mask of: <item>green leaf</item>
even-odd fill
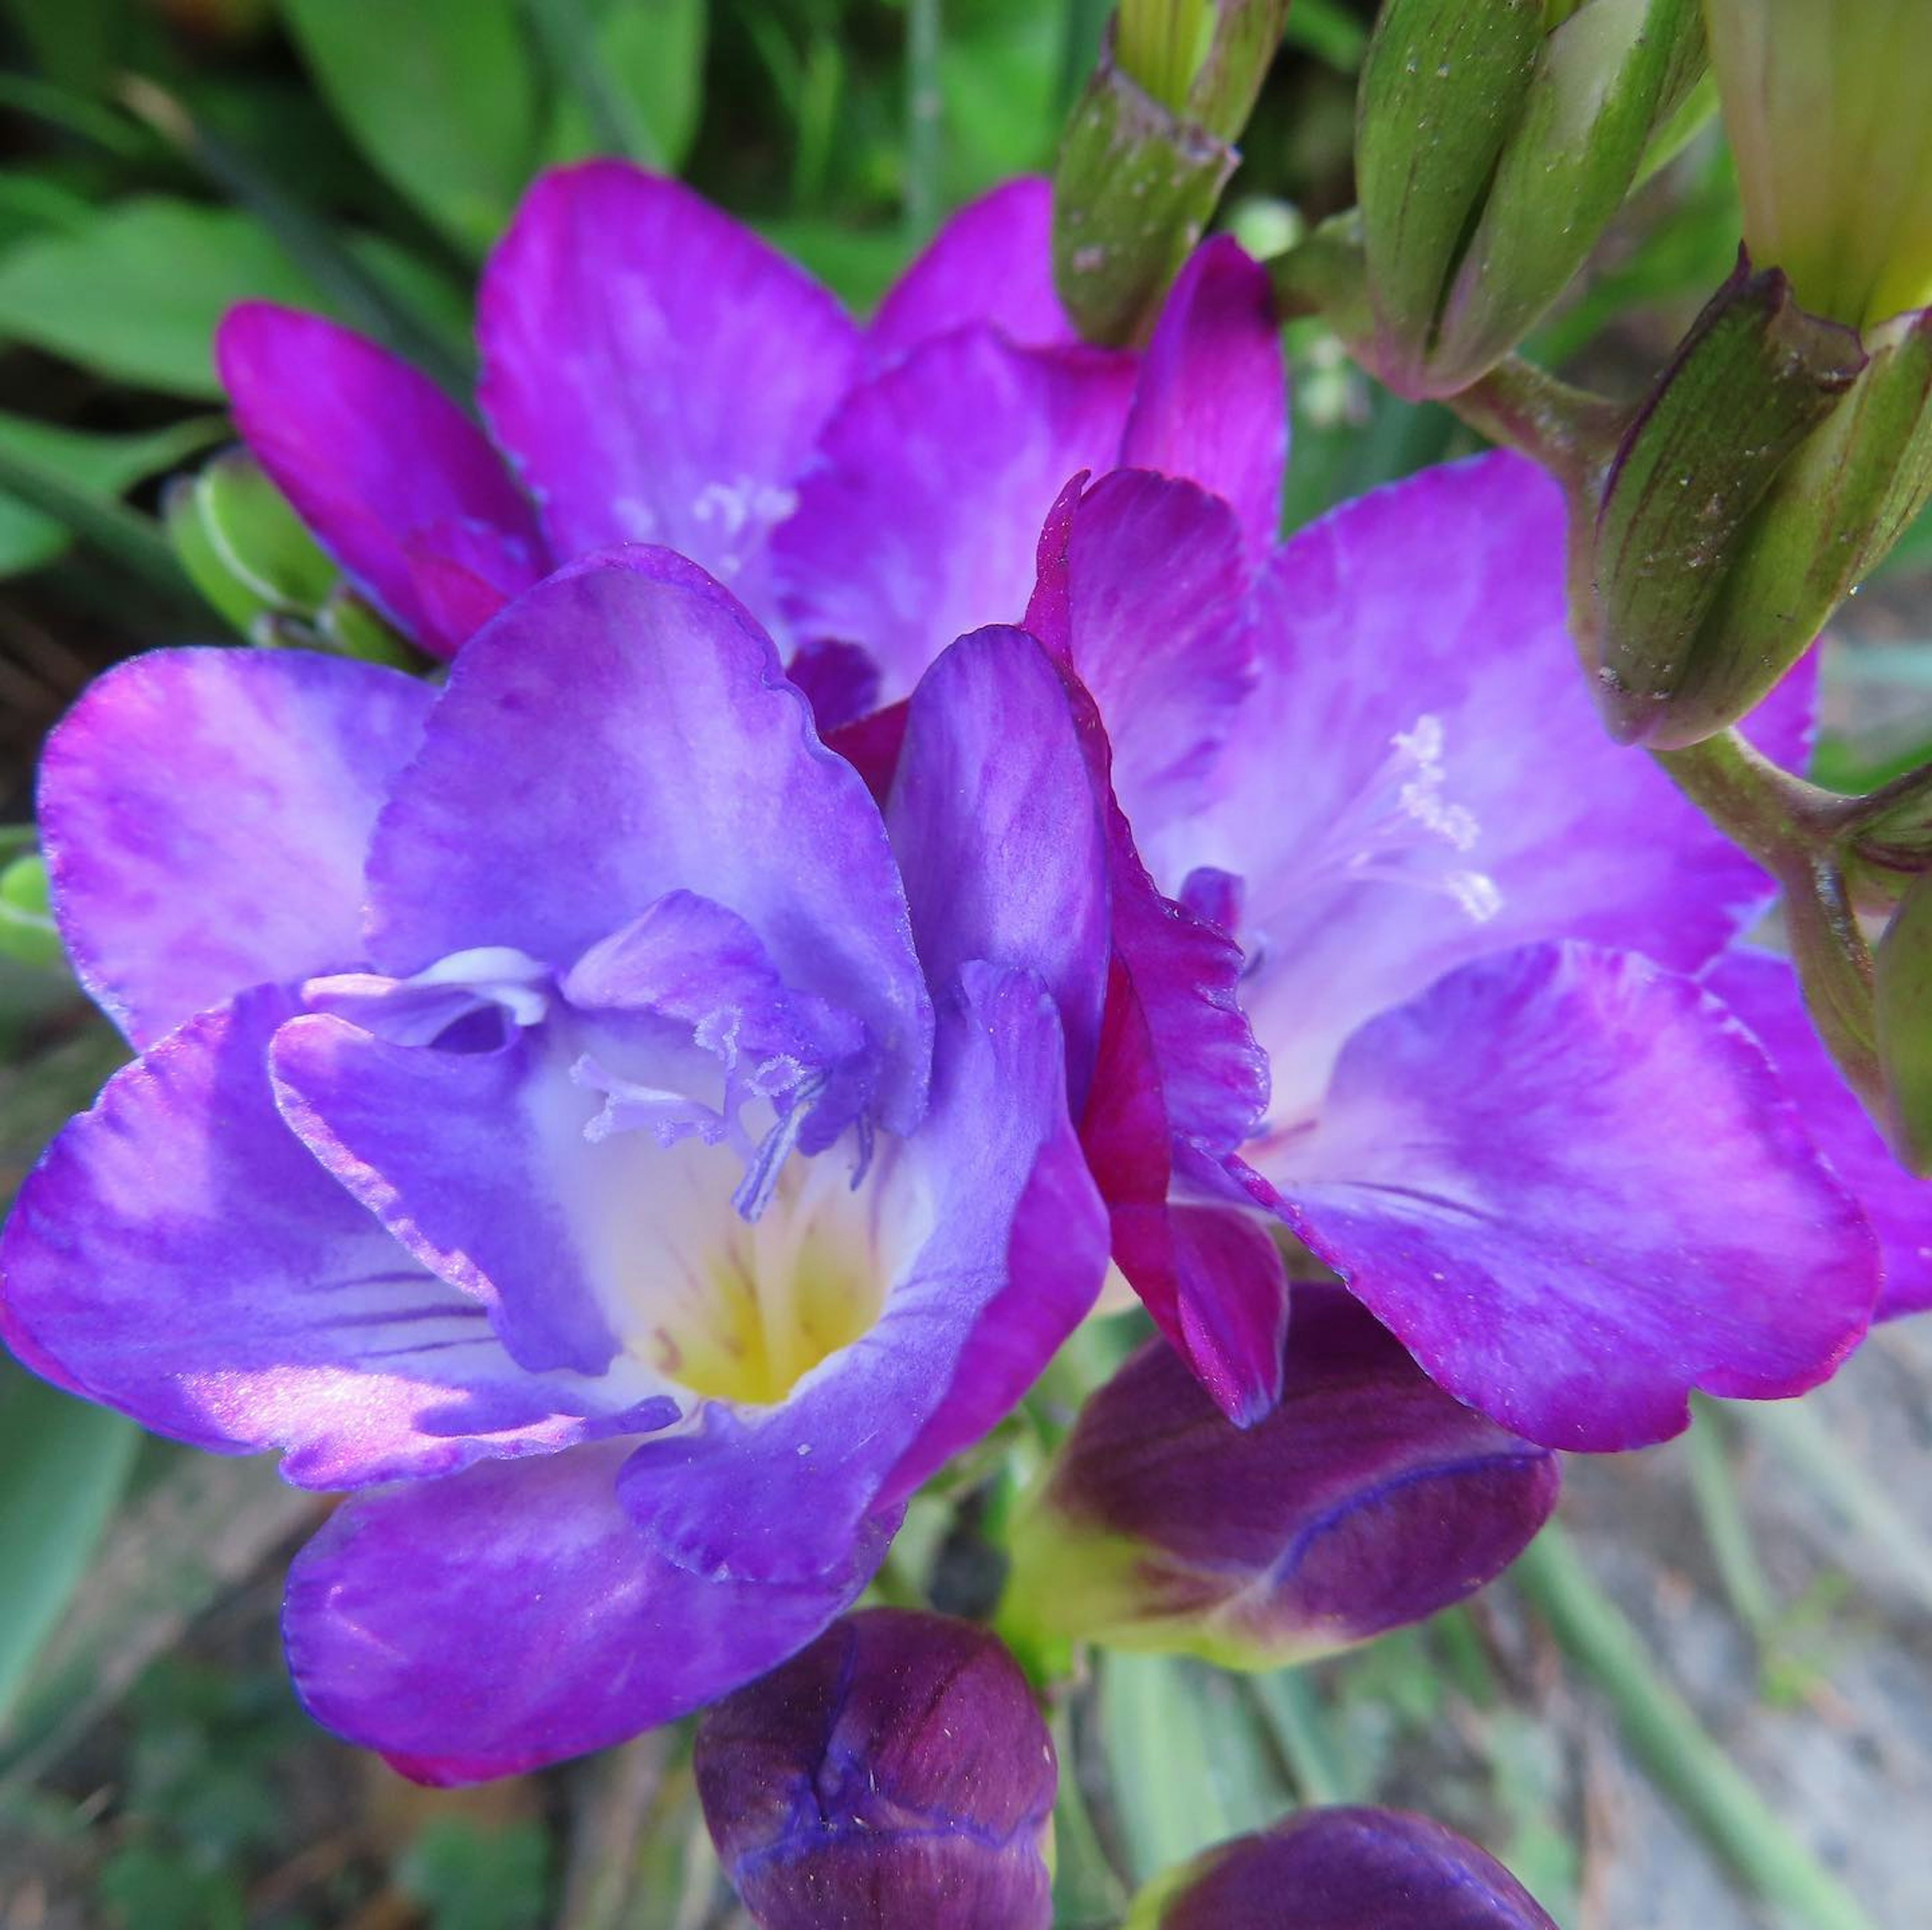
[[[0,1570],[8,1578],[0,1593],[0,1719],[11,1707],[37,1650],[60,1620],[124,1485],[140,1431],[125,1418],[60,1393],[8,1362],[0,1362]]]
[[[707,0],[528,0],[534,19],[543,25],[564,85],[544,141],[546,157],[551,163],[570,161],[602,151],[626,153],[655,167],[676,170],[687,155],[699,125],[708,22]]]
[[[1288,1800],[1247,1695],[1237,1679],[1191,1662],[1108,1650],[1099,1659],[1100,1721],[1127,1857],[1137,1883],[1226,1839],[1261,1827],[1276,1818]]]
[[[486,1832],[465,1818],[446,1818],[429,1823],[404,1856],[398,1872],[400,1887],[428,1909],[434,1930],[533,1930],[551,1919],[548,1904],[550,1881],[550,1842],[541,1824],[528,1819]]]
[[[0,448],[43,472],[59,478],[81,494],[106,502],[116,500],[136,483],[172,469],[226,430],[221,418],[202,417],[143,433],[109,436],[88,433],[0,413]],[[70,533],[62,523],[14,497],[0,494],[0,577],[35,568],[55,559],[68,546]]]
[[[353,140],[391,183],[460,248],[478,255],[501,232],[537,160],[537,80],[517,0],[281,0],[280,13],[318,84]]]

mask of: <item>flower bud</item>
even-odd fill
[[[1227,1842],[1159,1879],[1136,1900],[1124,1930],[1556,1930],[1552,1920],[1499,1863],[1445,1827],[1416,1815],[1366,1809],[1334,1809],[1298,1812],[1267,1830]]]
[[[1737,161],[1747,244],[1754,260],[1784,270],[1806,309],[1862,328],[1932,304],[1932,166],[1928,166],[1924,93],[1932,61],[1932,10],[1922,0],[1706,0],[1711,51],[1727,133]]]
[[[844,1617],[786,1665],[712,1707],[699,1726],[694,1768],[707,1824],[727,1872],[762,1930],[1046,1930],[1052,1917],[1047,1845],[1058,1773],[1052,1740],[1018,1667],[994,1636],[967,1624],[928,1614],[876,1608]]]
[[[216,610],[245,635],[264,615],[312,615],[339,580],[340,571],[311,538],[284,498],[247,452],[238,447],[215,457],[194,476],[176,478],[167,492],[164,507],[166,529],[184,571]]]
[[[1358,139],[1358,190],[1378,335],[1378,372],[1394,387],[1414,397],[1449,394],[1470,385],[1516,345],[1564,291],[1642,172],[1653,145],[1685,103],[1706,64],[1697,0],[1392,0],[1384,7],[1363,71]]]
[[[1094,76],[1069,121],[1056,168],[1053,239],[1055,280],[1062,301],[1087,340],[1112,346],[1134,340],[1149,328],[1166,289],[1202,232],[1239,158],[1235,148],[1280,38],[1289,0],[1125,0],[1103,45]]]
[[[57,967],[64,958],[64,947],[52,917],[48,875],[45,862],[38,852],[29,851],[0,864],[0,955],[39,968]]]
[[[1879,562],[1932,493],[1932,313],[1892,323],[1862,345],[1854,331],[1805,311],[1781,271],[1754,270],[1747,259],[1707,308],[1629,427],[1607,472],[1594,520],[1591,607],[1580,625],[1599,674],[1599,700],[1610,729],[1619,739],[1670,748],[1697,742],[1747,715],[1804,652],[1842,600]]]
[[[1023,1645],[1074,1637],[1135,1649],[1190,1653],[1229,1668],[1268,1669],[1346,1647],[1430,1614],[1472,1593],[1514,1560],[1554,1506],[1560,1479],[1555,1458],[1460,1404],[1429,1380],[1392,1336],[1340,1288],[1300,1286],[1292,1303],[1280,1406],[1245,1431],[1228,1422],[1180,1358],[1160,1341],[1145,1347],[1089,1400],[1016,1528],[1012,1576],[1000,1621]]]

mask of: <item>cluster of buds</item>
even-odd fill
[[[1289,0],[1123,0],[1092,78],[1067,127],[1057,166],[1053,240],[1056,284],[1067,310],[1088,340],[1112,345],[1134,341],[1149,329],[1164,293],[1202,232],[1239,160],[1234,143],[1245,126],[1282,30]]]

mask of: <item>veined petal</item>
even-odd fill
[[[913,928],[929,982],[945,987],[967,961],[985,958],[1033,972],[1054,995],[1064,1030],[1076,1108],[1083,1101],[1096,1053],[1110,948],[1108,853],[1102,815],[1069,694],[1059,672],[1035,639],[1018,630],[988,628],[960,639],[927,672],[914,694],[886,817],[911,907]]]
[[[785,1660],[851,1603],[882,1558],[897,1518],[866,1524],[841,1570],[807,1583],[773,1586],[695,1578],[656,1557],[616,1498],[621,1447],[586,1446],[538,1462],[492,1464],[454,1478],[360,1497],[339,1511],[297,1559],[290,1573],[284,1625],[291,1669],[304,1702],[318,1721],[422,1782],[456,1785],[516,1773],[608,1746],[700,1707]]]
[[[1280,331],[1268,272],[1228,235],[1213,237],[1196,250],[1168,295],[1146,353],[1121,450],[1122,464],[1192,480],[1232,506],[1257,562],[1271,551],[1280,531],[1282,490],[1288,446],[1287,380]]]
[[[1875,1317],[1882,1321],[1932,1308],[1932,1185],[1899,1167],[1878,1130],[1841,1077],[1806,1014],[1796,972],[1784,958],[1740,948],[1725,955],[1705,975],[1703,982],[1752,1033],[1770,1056],[1780,1083],[1795,1102],[1804,1127],[1833,1170],[1865,1210],[1881,1244],[1884,1281]]]
[[[1246,1156],[1286,1197],[1288,1221],[1450,1392],[1528,1439],[1568,1449],[1615,1450],[1663,1440],[1685,1426],[1690,1389],[1744,1398],[1792,1395],[1829,1377],[1864,1333],[1878,1284],[1875,1242],[1856,1203],[1820,1161],[1762,1052],[1699,986],[1632,956],[1574,944],[1527,947],[1471,964],[1362,1028],[1345,1047],[1316,1124],[1252,1145]]]
[[[860,1523],[901,1502],[952,1452],[982,1436],[1012,1405],[1094,1301],[1105,1267],[1105,1217],[1066,1119],[1062,1047],[1054,1001],[1030,975],[974,964],[943,1008],[932,1112],[871,1196],[890,1277],[878,1320],[859,1339],[824,1360],[778,1405],[763,1409],[712,1404],[698,1431],[642,1447],[624,1472],[625,1500],[664,1557],[694,1572],[783,1581],[830,1572],[842,1561]]]
[[[692,889],[740,916],[757,932],[786,984],[852,1013],[866,1024],[880,1059],[880,1118],[903,1128],[918,1116],[929,1046],[929,1008],[883,822],[854,770],[818,743],[804,699],[784,677],[772,646],[728,594],[678,558],[635,548],[560,574],[507,610],[466,649],[376,835],[370,867],[374,961],[400,978],[474,946],[508,946],[560,969],[670,892]]]
[[[928,340],[852,391],[824,431],[818,460],[800,485],[798,511],[774,536],[775,562],[787,618],[800,641],[832,638],[860,645],[879,663],[885,700],[903,697],[947,643],[983,625],[1016,620],[1028,602],[1040,524],[1071,474],[1114,466],[1135,378],[1132,357],[1087,349],[1024,349],[982,324]]]
[[[293,1482],[326,1488],[452,1471],[484,1456],[538,1454],[601,1431],[646,1431],[676,1417],[635,1376],[604,1382],[524,1373],[496,1341],[484,1308],[421,1268],[318,1165],[276,1115],[266,1063],[270,1036],[296,1008],[290,994],[265,987],[190,1021],[110,1080],[94,1108],[70,1123],[26,1182],[0,1241],[0,1333],[38,1371],[164,1433],[218,1452],[284,1450],[283,1473]]]
[[[467,635],[449,608],[422,595],[414,559],[441,553],[436,530],[478,523],[494,532],[520,587],[541,575],[544,558],[534,518],[488,441],[457,406],[424,376],[375,344],[326,319],[257,301],[231,308],[217,334],[216,358],[239,428],[253,452],[332,556],[424,649],[448,656]]]
[[[886,295],[866,334],[868,366],[881,367],[927,340],[969,323],[988,322],[1016,344],[1036,346],[1070,345],[1078,339],[1054,290],[1052,255],[1052,182],[1043,176],[1024,176],[1004,183],[952,214]]]
[[[298,652],[191,649],[150,652],[116,667],[93,683],[48,742],[37,802],[59,926],[84,984],[138,1047],[154,1042],[190,1015],[262,981],[290,981],[361,962],[364,853],[388,787],[416,748],[434,694],[417,679],[371,664]]]
[[[486,366],[479,398],[495,436],[515,460],[560,561],[623,541],[649,541],[676,549],[730,585],[767,624],[773,619],[765,552],[770,531],[792,511],[796,480],[821,426],[850,379],[860,351],[858,330],[832,295],[757,237],[677,181],[607,159],[550,172],[532,188],[487,268],[479,298],[478,331]]]
[[[1562,505],[1556,486],[1520,458],[1496,455],[1428,472],[1346,505],[1290,541],[1261,578],[1255,610],[1262,679],[1228,741],[1207,810],[1167,826],[1136,822],[1141,847],[1170,893],[1204,866],[1246,880],[1244,1003],[1273,1062],[1276,1121],[1286,1128],[1318,1101],[1336,1053],[1354,1027],[1467,960],[1514,945],[1570,937],[1640,952],[1673,969],[1699,969],[1768,898],[1768,880],[1693,808],[1654,763],[1610,743],[1597,720],[1564,625]]]

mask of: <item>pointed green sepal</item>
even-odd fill
[[[1621,741],[1675,747],[1711,734],[1701,704],[1678,722],[1678,693],[1692,678],[1700,637],[1744,548],[1753,520],[1799,445],[1846,401],[1867,360],[1855,334],[1800,309],[1782,273],[1755,271],[1744,260],[1708,307],[1634,418],[1606,474],[1595,520],[1586,607],[1579,613],[1584,647],[1597,672],[1597,696],[1608,728]]]

